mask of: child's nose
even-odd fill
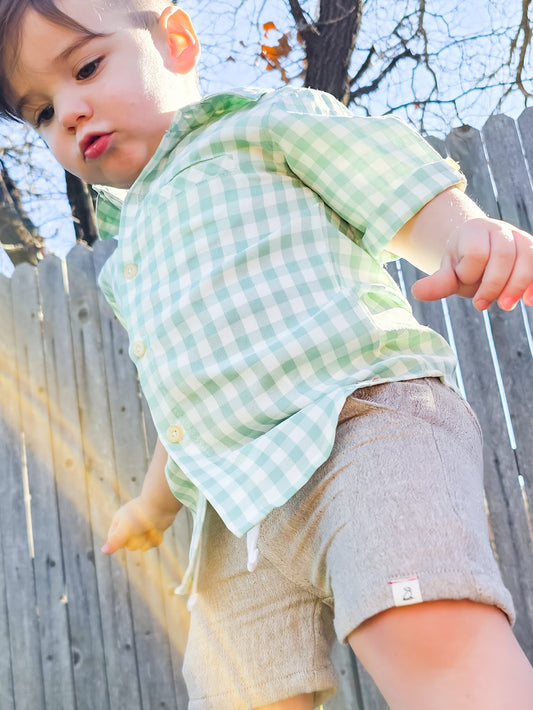
[[[92,110],[89,103],[83,99],[70,97],[60,101],[56,101],[56,110],[58,120],[63,127],[68,130],[75,130],[79,124],[92,116]]]

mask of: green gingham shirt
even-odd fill
[[[446,342],[431,330],[418,324],[398,287],[382,267],[385,248],[404,223],[442,190],[465,182],[457,168],[441,158],[417,133],[395,117],[357,118],[326,93],[288,87],[274,92],[254,91],[218,94],[178,112],[158,149],[122,202],[111,190],[101,192],[97,209],[102,239],[118,234],[118,247],[101,272],[100,286],[130,336],[130,349],[159,436],[169,455],[166,473],[171,490],[195,515],[191,560],[195,557],[207,499],[234,534],[241,536],[300,489],[331,452],[339,413],[347,396],[357,388],[390,381],[436,375],[455,388],[455,357]]]

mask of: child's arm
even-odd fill
[[[167,460],[167,453],[158,439],[153,457],[144,481],[141,494],[120,508],[114,516],[109,530],[107,539],[101,550],[106,554],[111,554],[122,547],[126,547],[130,550],[147,550],[162,543],[163,533],[172,523],[182,505],[173,495],[168,485],[164,471]]]
[[[533,236],[503,221],[488,218],[475,203],[463,194],[459,189],[451,188],[436,196],[396,234],[389,246],[390,251],[406,259],[419,268],[431,274],[415,283],[412,290],[414,296],[421,300],[435,300],[454,294],[473,298],[473,303],[479,310],[483,310],[496,300],[502,309],[511,310],[522,297],[526,305],[533,305]]]

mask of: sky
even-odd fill
[[[241,86],[277,87],[282,84],[279,71],[266,71],[266,62],[260,56],[260,44],[276,45],[282,34],[287,33],[292,50],[284,65],[295,86],[301,84],[303,50],[299,44],[287,0],[183,0],[182,5],[190,13],[203,46],[199,69],[201,91],[205,95]],[[426,0],[426,26],[432,65],[436,69],[444,98],[457,95],[468,86],[481,87],[481,75],[487,67],[496,67],[507,59],[512,33],[508,28],[518,26],[523,0],[470,0],[466,3],[455,0]],[[41,142],[32,147],[32,162],[41,167],[37,173],[30,174],[24,164],[17,168],[10,165],[10,175],[22,184],[31,179],[31,191],[42,196],[27,203],[29,212],[45,238],[47,249],[64,257],[75,241],[68,204],[64,196],[64,179],[62,170],[56,166]],[[372,44],[376,47],[376,58],[370,68],[367,83],[375,77],[390,55],[394,31],[404,38],[418,21],[417,17],[399,24],[400,18],[409,16],[419,5],[419,0],[365,0],[362,23],[350,71],[355,72],[365,59]],[[432,90],[432,74],[426,67],[407,61],[397,66],[381,89],[372,95],[364,108],[352,106],[353,113],[380,115],[394,108],[398,115],[419,125],[421,110],[411,107],[399,108],[411,94],[411,84],[415,84],[423,94]],[[494,109],[502,90],[497,87],[493,90],[469,91],[458,104],[459,117],[451,104],[426,113],[424,128],[428,134],[444,137],[451,127],[467,123],[480,129],[488,116]],[[26,131],[0,125],[0,145],[22,145],[29,139]],[[524,98],[515,95],[504,103],[500,110],[516,118],[524,108]],[[309,17],[315,16],[318,0],[300,0]],[[495,85],[506,79],[504,70],[490,81]],[[526,77],[533,76],[532,60],[529,53]],[[274,23],[276,28],[265,34],[264,23]],[[533,83],[530,77],[525,85],[533,94]],[[473,36],[478,37],[473,41],[463,41]]]
[[[14,270],[14,267],[5,250],[0,249],[0,274],[4,274],[6,276],[11,276]]]
[[[189,9],[197,26],[204,48],[200,70],[202,86],[207,93],[237,85],[281,85],[278,71],[265,72],[265,62],[258,56],[260,43],[274,44],[281,33],[286,33],[293,50],[285,63],[289,76],[296,77],[300,71],[303,53],[298,44],[293,20],[285,0],[218,0],[216,22],[213,22],[213,0],[189,2]],[[483,86],[482,76],[487,70],[494,71],[508,59],[510,42],[518,27],[522,11],[522,0],[470,0],[466,3],[461,0],[426,0],[425,28],[427,33],[431,67],[436,71],[443,98],[452,98],[470,88]],[[374,44],[376,52],[365,85],[375,77],[391,56],[394,33],[405,39],[417,24],[420,0],[365,0],[361,28],[353,55],[351,74],[355,73],[366,58],[370,47]],[[498,72],[488,84],[494,88],[482,91],[469,91],[459,102],[459,117],[455,116],[452,106],[441,106],[426,118],[428,134],[445,135],[451,127],[466,123],[479,128],[494,109],[501,94],[499,83],[508,79],[509,71]],[[411,94],[411,84],[417,85],[419,95],[431,89],[433,78],[431,72],[422,64],[415,68],[414,62],[407,60],[397,65],[389,78],[365,103],[372,115],[381,115],[393,107],[400,107]],[[524,109],[523,97],[512,96],[504,104],[501,109],[509,115],[516,116]],[[316,16],[317,1],[301,0],[301,4],[311,17]],[[394,111],[416,124],[419,117],[416,109]],[[526,70],[526,88],[533,92],[531,52]],[[270,31],[266,36],[262,26],[273,21],[280,32]]]

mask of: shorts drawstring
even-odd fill
[[[187,601],[187,609],[190,613],[198,601],[198,581],[200,570],[201,557],[202,549],[202,534],[200,534],[198,546],[198,550],[194,568],[192,583],[192,587],[191,592]]]
[[[247,553],[247,570],[252,573],[257,567],[259,556],[258,541],[260,530],[260,524],[258,524],[249,530],[246,537]],[[193,609],[198,600],[198,582],[200,571],[202,544],[202,537],[200,534],[197,557],[195,562],[192,583],[192,588],[187,603],[187,608],[189,612]]]
[[[260,524],[258,524],[248,531],[246,540],[247,546],[247,568],[249,572],[253,572],[257,566],[259,555],[258,547],[257,547],[260,529]]]

